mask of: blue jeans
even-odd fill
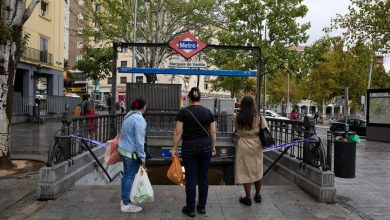
[[[134,160],[127,157],[121,155],[121,156],[123,163],[123,175],[121,183],[122,200],[124,205],[126,205],[130,203],[130,193],[134,179],[135,176],[138,171],[139,167],[138,163]]]
[[[185,168],[185,175],[186,181],[185,185],[186,197],[186,205],[191,208],[195,208],[196,190],[196,185],[198,184],[199,195],[198,200],[199,205],[205,206],[207,202],[208,190],[208,170],[211,157],[211,152],[198,152],[193,155],[183,154],[182,156],[183,164]]]

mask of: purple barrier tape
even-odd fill
[[[69,135],[72,137],[74,137],[78,139],[83,140],[87,142],[98,146],[99,147],[104,147],[104,148],[106,147],[106,143],[101,142],[93,140],[94,139],[90,139],[74,135]]]
[[[266,152],[272,151],[280,149],[291,146],[296,144],[305,142],[311,140],[317,140],[314,138],[318,136],[314,135],[312,136],[307,139],[296,140],[288,143],[286,143],[279,145],[271,147],[264,149],[263,148],[263,153]]]

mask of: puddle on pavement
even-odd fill
[[[6,176],[15,175],[37,171],[42,167],[45,166],[45,163],[40,161],[30,160],[12,160],[13,168],[9,170],[0,170],[0,176]]]

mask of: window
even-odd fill
[[[77,47],[78,49],[83,48],[83,42],[82,41],[78,41],[77,43]]]
[[[46,16],[44,17],[48,16],[48,12],[49,6],[47,2],[43,1],[41,1],[41,8],[40,15],[42,16]]]
[[[143,76],[136,76],[136,83],[143,83]]]
[[[121,61],[121,67],[127,67],[127,61]]]
[[[204,84],[204,89],[207,90],[208,88],[208,83],[206,81]]]
[[[83,14],[81,13],[79,13],[77,17],[79,21],[80,20],[83,20]]]
[[[122,49],[122,53],[127,53],[128,52],[128,48],[127,47],[123,47]]]
[[[107,80],[107,84],[112,84],[112,77],[108,77]]]
[[[78,0],[78,4],[80,5],[84,5],[84,0]]]
[[[45,36],[40,36],[40,62],[47,63],[48,61],[48,38],[44,37]]]
[[[127,82],[127,77],[120,77],[120,83],[122,84],[126,84]]]
[[[82,60],[83,56],[81,55],[77,55],[76,57],[76,61]]]

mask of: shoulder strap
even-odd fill
[[[207,134],[209,136],[210,136],[209,133],[203,126],[191,111],[187,108],[185,108],[191,115],[199,125]]]

